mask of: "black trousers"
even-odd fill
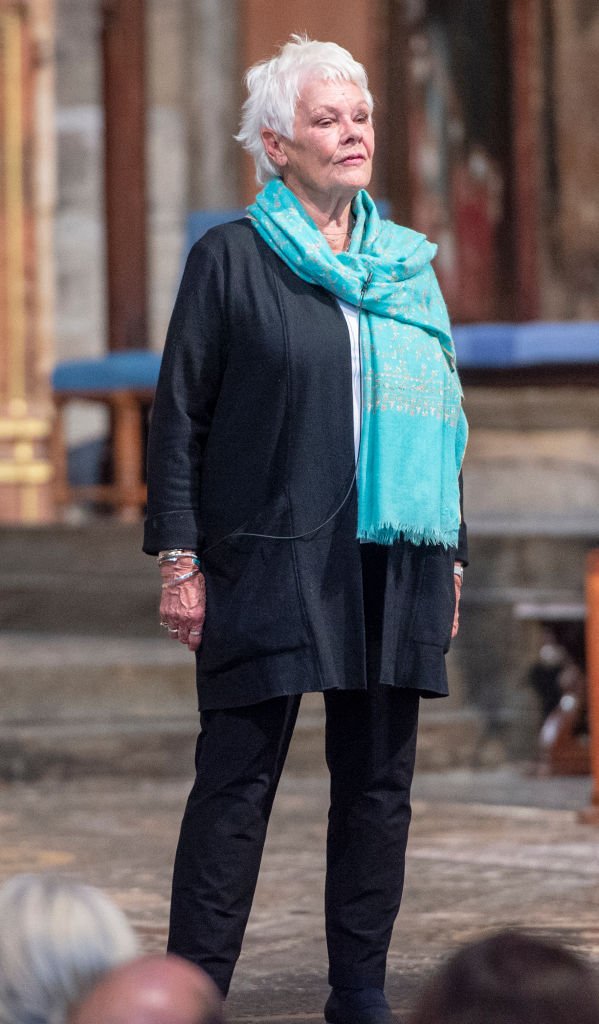
[[[328,826],[325,912],[330,984],[336,987],[383,987],[389,943],[402,896],[405,855],[411,811],[410,792],[415,756],[419,693],[371,683],[366,690],[325,692],[326,728],[326,757],[332,783]],[[253,898],[271,809],[297,716],[301,697],[277,697],[252,706],[203,712],[196,754],[196,778],[185,810],[175,862],[168,950],[201,965],[226,995],[240,950]],[[370,674],[374,678],[380,641],[381,591],[376,585],[385,555],[381,548],[364,552],[365,605]]]

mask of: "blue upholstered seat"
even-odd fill
[[[458,365],[462,368],[506,369],[529,366],[571,364],[599,363],[599,323],[573,321],[556,323],[538,321],[525,323],[484,323],[456,326],[453,331],[458,359]]]
[[[485,323],[455,326],[454,335],[459,365],[463,368],[504,369],[545,364],[599,363],[599,322],[566,322],[558,323],[532,322],[523,324],[503,323]],[[160,354],[143,350],[129,350],[107,354],[103,357],[65,361],[58,364],[53,371],[52,382],[55,392],[82,391],[106,391],[124,389],[153,389],[157,382],[161,358]]]
[[[107,354],[102,357],[70,360],[58,363],[53,372],[52,381],[54,389],[57,393],[75,391],[106,391],[136,389],[154,389],[157,382],[161,358],[160,354],[144,350],[129,350]]]
[[[243,218],[246,214],[245,208],[231,208],[233,209],[203,210],[192,211],[188,214],[186,223],[185,250],[184,256],[186,257],[193,245],[210,229],[224,223]]]

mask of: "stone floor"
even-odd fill
[[[577,823],[576,811],[589,803],[590,783],[587,778],[537,779],[515,766],[492,771],[420,772],[414,787],[414,811],[405,899],[391,948],[388,993],[397,1012],[409,1011],[420,985],[437,963],[460,943],[497,928],[514,925],[564,942],[599,962],[599,829]],[[179,776],[153,779],[116,773],[101,776],[5,783],[0,786],[0,881],[17,871],[56,869],[105,888],[127,912],[148,951],[161,950],[165,941],[170,867],[188,783]],[[328,785],[321,754],[314,749],[309,731],[298,730],[276,802],[259,885],[244,948],[228,1004],[229,1023],[322,1021],[322,1005],[327,993],[322,913],[324,844]]]

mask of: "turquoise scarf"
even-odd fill
[[[336,256],[299,201],[280,179],[271,180],[247,210],[255,228],[276,254],[303,280],[322,287],[348,303],[358,307],[362,296],[361,341],[363,372],[363,408],[361,444],[357,475],[358,497],[358,539],[391,545],[402,536],[412,542],[457,546],[460,517],[458,478],[467,439],[467,428],[447,311],[431,263],[437,249],[423,235],[380,218],[367,191],[359,192],[352,204],[355,223],[348,251]]]

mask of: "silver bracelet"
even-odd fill
[[[157,557],[158,564],[159,566],[165,562],[175,561],[180,557],[197,557],[197,552],[193,549],[174,548],[160,550]]]
[[[453,575],[463,580],[464,574],[464,569],[463,565],[454,564]]]
[[[195,555],[196,551],[192,549],[172,548],[174,549],[166,549],[160,550],[158,554],[158,558],[167,555]]]
[[[174,548],[170,549],[164,549],[160,550],[157,557],[160,558],[164,556],[194,555],[197,553],[195,549],[181,548]]]
[[[166,582],[161,585],[161,589],[166,589],[181,584],[181,583],[197,576],[200,574],[199,568],[194,568],[193,570],[180,576],[177,576]]]
[[[160,568],[163,564],[174,563],[178,562],[180,558],[190,558],[193,564],[198,567],[200,566],[200,560],[195,554],[189,553],[178,553],[173,554],[161,553],[158,557],[158,565]]]

